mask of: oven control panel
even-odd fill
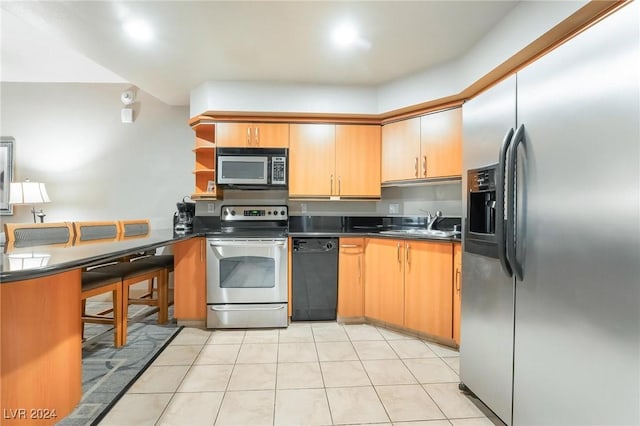
[[[285,205],[271,205],[269,206],[222,206],[221,211],[221,221],[280,221],[288,219],[288,207]]]

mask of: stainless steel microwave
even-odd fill
[[[278,189],[286,189],[288,181],[288,149],[284,148],[218,148],[216,152],[217,158],[217,166],[216,175],[217,185],[250,189],[251,188],[265,189],[269,188]]]

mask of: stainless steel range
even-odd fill
[[[284,327],[288,325],[287,302],[287,250],[288,210],[287,206],[222,206],[220,218],[221,230],[207,233],[207,328],[239,328]]]

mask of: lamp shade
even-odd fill
[[[47,203],[51,201],[49,197],[44,183],[33,182],[28,181],[22,182],[10,183],[10,193],[9,204],[28,204]]]

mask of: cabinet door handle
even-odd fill
[[[343,244],[339,246],[342,248],[357,248],[360,246],[356,244]]]
[[[414,170],[415,168],[415,176],[416,178],[419,177],[419,167],[418,169],[419,162],[419,158],[417,157],[415,157]]]
[[[362,271],[361,256],[358,256],[358,279],[361,279],[362,275]]]
[[[341,178],[339,175],[338,180],[338,194],[336,195],[341,195]]]
[[[247,137],[246,141],[248,146],[252,145],[251,144],[251,128],[249,127],[247,127]]]
[[[406,262],[409,266],[410,262],[410,244],[407,243],[405,248],[406,250]]]
[[[400,252],[400,244],[398,241],[397,246],[397,262],[400,263],[401,263]]]
[[[204,238],[202,241],[201,239],[200,250],[200,257],[201,263],[204,263],[204,259],[205,243]]]
[[[259,129],[257,126],[255,129],[255,140],[256,146],[259,146],[260,142],[259,144]]]
[[[426,177],[427,177],[427,158],[426,154],[423,158],[423,176]]]
[[[334,178],[333,174],[331,174],[330,179],[330,195],[333,195],[334,191],[333,190],[334,182]]]
[[[459,292],[460,292],[461,288],[461,271],[458,267],[456,270],[456,291]]]

